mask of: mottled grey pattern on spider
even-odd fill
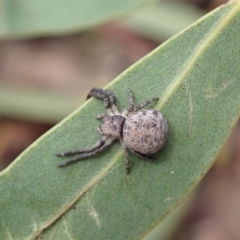
[[[119,140],[126,156],[125,164],[127,173],[129,173],[130,167],[130,161],[129,150],[138,156],[145,158],[153,158],[147,154],[153,154],[162,148],[166,141],[168,134],[168,124],[162,113],[155,110],[148,110],[138,111],[153,102],[158,100],[158,98],[151,98],[135,108],[134,105],[133,94],[129,89],[129,108],[125,109],[122,114],[118,111],[116,99],[111,91],[98,88],[92,88],[92,89],[86,98],[94,97],[102,99],[107,110],[107,113],[101,114],[97,116],[98,119],[102,119],[102,126],[97,128],[98,131],[103,137],[92,147],[78,149],[63,153],[57,154],[57,156],[62,157],[72,155],[77,155],[57,167],[63,167],[78,160],[82,160],[87,157],[93,156],[101,151],[111,144],[115,139]]]

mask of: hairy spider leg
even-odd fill
[[[129,98],[129,108],[126,110],[129,112],[133,112],[134,110],[134,103],[133,94],[131,90],[128,90]]]
[[[124,144],[123,141],[120,141],[122,147],[125,153],[125,158],[126,156],[125,161],[125,165],[127,174],[129,174],[130,170],[130,156],[128,150]]]
[[[104,105],[107,110],[108,115],[109,114],[113,113],[112,110],[110,101],[108,96],[105,94],[101,92],[93,90],[95,89],[95,88],[91,90],[87,96],[87,98],[88,100],[91,96],[94,97],[101,99],[103,99]]]
[[[113,93],[111,91],[102,89],[100,89],[106,92],[108,94],[110,102],[111,102],[112,111],[114,112],[118,112],[117,106],[117,102],[115,97]]]
[[[134,112],[134,103],[133,94],[131,90],[128,90],[129,100],[129,107],[128,108],[124,110],[122,114],[126,116],[127,116],[131,113]]]
[[[110,138],[106,139],[106,141],[104,141],[104,144],[100,145],[100,147],[96,149],[95,147],[92,151],[87,152],[77,155],[74,157],[65,162],[65,163],[58,165],[58,167],[65,167],[65,166],[73,163],[80,160],[84,160],[84,158],[85,158],[96,155],[98,153],[103,150],[107,147],[112,143],[113,139]]]
[[[117,112],[118,114],[116,98],[115,97],[111,91],[103,89],[96,88],[92,88],[88,95],[87,94],[87,99],[91,98],[89,97],[94,97],[105,100],[104,101],[104,104],[107,109],[108,113],[113,113]]]
[[[155,101],[158,101],[160,99],[158,98],[152,98],[148,100],[147,100],[141,104],[139,106],[135,107],[134,112],[135,112],[143,108],[151,103]]]
[[[97,115],[96,119],[97,118],[98,119],[102,119],[108,116],[108,114],[107,113],[104,113]]]
[[[104,135],[100,140],[95,143],[93,147],[88,147],[77,149],[62,153],[56,154],[56,156],[61,157],[72,155],[76,154],[81,153],[91,152],[99,148],[103,145],[104,145],[107,139]]]
[[[103,134],[103,130],[102,132],[101,126],[98,126],[97,128],[98,134],[99,132],[102,136]]]

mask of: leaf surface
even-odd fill
[[[173,208],[177,206],[196,185],[212,165],[216,156],[238,119],[240,108],[240,59],[240,33],[238,28],[240,24],[240,3],[233,2],[216,10],[164,44],[126,71],[107,87],[116,94],[120,110],[128,107],[127,90],[132,88],[137,104],[149,98],[159,96],[160,100],[154,107],[165,115],[169,124],[169,135],[166,145],[155,156],[155,161],[148,162],[131,155],[132,166],[130,175],[126,175],[124,163],[125,156],[117,142],[100,154],[68,167],[60,169],[56,167],[59,163],[65,161],[54,156],[56,153],[80,147],[93,145],[100,137],[95,129],[99,124],[95,116],[105,111],[102,101],[95,99],[90,100],[33,144],[8,168],[0,176],[0,239],[32,239],[40,235],[45,239],[140,239],[162,220]]]

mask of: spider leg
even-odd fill
[[[108,116],[108,114],[106,113],[101,113],[103,114],[99,114],[97,117],[97,119],[103,119],[103,118]]]
[[[56,154],[56,156],[61,157],[72,155],[79,153],[83,153],[90,152],[94,151],[104,145],[106,140],[106,137],[102,137],[102,139],[101,139],[95,143],[96,144],[92,147],[89,147],[77,149],[73,150],[63,153]]]
[[[97,130],[102,136],[103,134],[103,132],[100,125],[98,128],[97,126]]]
[[[110,101],[107,95],[101,92],[97,91],[94,90],[97,88],[93,88],[89,93],[87,96],[87,100],[88,99],[91,97],[95,97],[101,99],[103,99],[104,105],[107,110],[108,115],[109,114],[113,113],[112,112]]]
[[[122,147],[125,153],[126,158],[125,159],[125,165],[127,174],[129,174],[130,170],[130,156],[128,150],[122,141],[120,141]]]
[[[112,109],[113,112],[118,112],[116,99],[114,95],[111,91],[107,90],[103,90],[107,93],[105,94],[108,94]]]
[[[155,158],[152,156],[146,155],[138,152],[132,149],[129,149],[132,153],[139,157],[146,159],[152,160]]]
[[[122,114],[126,116],[127,116],[134,111],[134,103],[133,94],[131,90],[128,90],[129,98],[129,108],[125,109]]]
[[[94,97],[99,98],[104,100],[105,107],[108,109],[109,108],[111,108],[112,112],[118,112],[117,108],[117,104],[116,99],[114,95],[111,91],[103,89],[97,88],[92,88],[88,95],[87,94],[87,99],[91,98],[89,97]]]
[[[63,163],[57,166],[60,167],[65,167],[65,166],[80,160],[82,160],[87,157],[93,156],[95,155],[106,148],[107,147],[112,143],[113,139],[109,138],[108,139],[107,138],[105,142],[104,140],[104,144],[103,144],[99,147],[100,148],[94,149],[91,151],[85,152],[81,154],[77,155],[74,157]]]
[[[148,105],[154,101],[156,101],[160,99],[158,98],[152,98],[148,100],[136,107],[135,106],[134,112],[135,112],[143,108]]]
[[[128,90],[129,98],[129,108],[127,109],[129,112],[133,112],[134,110],[134,103],[133,94],[131,90]]]

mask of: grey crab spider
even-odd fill
[[[106,113],[98,115],[97,118],[102,120],[102,125],[96,129],[102,136],[100,140],[96,142],[94,146],[69,151],[64,153],[56,154],[57,156],[62,157],[76,155],[70,159],[57,167],[63,167],[72,163],[97,154],[106,148],[115,140],[119,140],[122,147],[125,153],[126,158],[125,162],[126,168],[126,172],[129,173],[130,169],[130,159],[129,150],[136,155],[145,158],[152,158],[148,155],[154,153],[161,149],[165,143],[168,135],[168,124],[162,113],[155,110],[144,110],[138,111],[153,102],[159,100],[158,98],[152,98],[135,107],[134,106],[133,94],[129,89],[129,107],[121,113],[118,111],[116,99],[113,93],[108,90],[97,88],[92,88],[86,98],[94,97],[102,99],[107,110]]]

